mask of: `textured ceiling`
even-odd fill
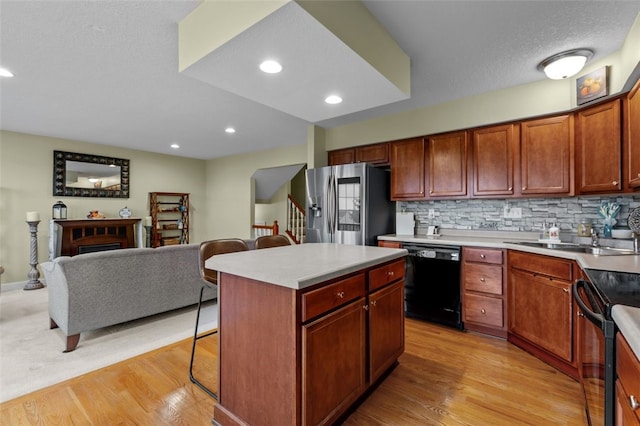
[[[20,1],[0,0],[0,65],[11,69],[17,77],[0,80],[0,129],[104,144],[203,159],[306,143],[306,130],[309,122],[182,74],[178,70],[178,23],[200,3],[192,0],[120,1]],[[594,62],[619,49],[640,9],[640,1],[433,1],[371,0],[363,2],[411,59],[411,98],[394,103],[315,122],[324,127],[332,127],[365,119],[435,104],[544,79],[536,67],[541,60],[557,52],[576,47],[589,47],[595,50]],[[223,131],[226,126],[235,126],[238,132],[230,136]],[[181,144],[177,152],[168,147],[171,143]],[[246,70],[230,70],[241,76]],[[314,78],[311,74],[307,79],[312,86]]]

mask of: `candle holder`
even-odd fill
[[[28,282],[24,285],[24,290],[31,290],[43,288],[44,284],[39,280],[40,274],[37,268],[38,263],[38,259],[37,255],[38,251],[37,246],[37,230],[40,220],[35,221],[27,221],[27,222],[31,236],[30,245],[30,264],[31,268],[28,274]]]
[[[145,246],[149,248],[150,246],[151,248],[151,230],[152,226],[147,226],[145,225],[144,227],[146,231],[146,244]]]

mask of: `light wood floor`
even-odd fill
[[[398,366],[346,421],[347,425],[586,425],[579,384],[523,351],[502,340],[406,319],[406,348]],[[191,341],[186,340],[18,398],[0,405],[0,424],[5,425],[210,425],[215,401],[188,380],[188,369]],[[199,340],[196,376],[215,387],[216,337]]]

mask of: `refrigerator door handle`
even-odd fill
[[[331,188],[329,196],[330,196],[330,214],[331,218],[330,233],[332,236],[335,235],[337,226],[337,181],[335,175],[332,174],[331,179]],[[332,242],[336,242],[332,238]]]
[[[327,182],[326,195],[326,221],[329,235],[333,235],[333,205],[332,207],[333,202],[332,191],[333,179],[333,175],[330,175]]]

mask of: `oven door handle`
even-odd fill
[[[586,283],[583,279],[579,279],[572,287],[573,296],[577,303],[584,316],[588,319],[599,328],[603,330],[604,318],[603,313],[597,313],[589,309],[583,300],[579,292],[579,288],[583,288],[588,298],[589,296],[589,290]],[[595,302],[591,302],[592,306],[597,306]]]

